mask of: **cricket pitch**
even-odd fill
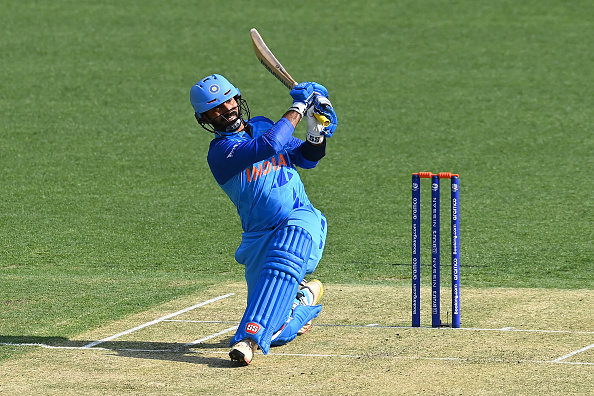
[[[228,345],[243,312],[245,297],[243,284],[223,284],[199,294],[185,297],[70,339],[32,339],[31,345],[15,344],[2,347],[31,348],[30,352],[0,364],[0,393],[27,395],[127,394],[134,395],[226,394],[240,392],[244,394],[276,394],[286,392],[325,394],[511,394],[550,393],[565,394],[588,393],[594,381],[594,290],[514,289],[462,289],[462,329],[430,328],[429,294],[422,297],[422,328],[410,328],[410,287],[327,285],[321,301],[324,308],[309,332],[283,347],[273,348],[267,356],[258,351],[250,367],[238,367],[228,359]],[[444,319],[448,298],[441,299]]]

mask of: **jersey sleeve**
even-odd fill
[[[320,160],[314,161],[307,159],[303,152],[307,143],[299,138],[292,137],[288,143],[286,147],[292,162],[297,166],[304,169],[311,169],[316,167]]]
[[[216,138],[211,142],[207,160],[217,183],[222,186],[235,175],[251,165],[268,158],[281,151],[287,143],[291,141],[294,128],[292,124],[284,118],[275,123],[263,117],[255,117],[255,121],[249,123],[252,129],[253,139],[246,138],[245,135],[220,138]]]

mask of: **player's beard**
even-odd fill
[[[211,123],[216,130],[223,132],[236,132],[242,127],[243,123],[238,110],[237,106],[226,113],[219,116],[212,120]]]

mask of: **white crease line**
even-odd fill
[[[451,330],[457,330],[480,331],[491,331],[514,332],[524,332],[545,333],[554,333],[577,334],[594,334],[594,331],[583,331],[561,330],[553,330],[531,329],[519,329],[511,327],[507,327],[498,329],[494,328],[463,328],[453,329]],[[451,329],[446,327],[445,329]]]
[[[547,363],[558,364],[577,365],[593,365],[594,367],[594,363],[588,362],[570,362],[558,361],[560,362],[552,361],[548,361],[542,362],[538,361],[534,361],[534,363]]]
[[[146,353],[177,353],[186,354],[190,353],[219,354],[227,354],[227,351],[197,350],[190,352],[178,349],[144,349],[122,348],[114,348],[94,347],[90,349],[103,351],[116,351]],[[493,362],[499,362],[503,363],[508,362],[515,364],[518,362],[525,363],[552,364],[579,365],[585,365],[594,366],[593,362],[568,362],[553,360],[510,360],[495,358],[487,360]],[[408,356],[394,356],[392,357],[381,357],[386,359],[403,360],[440,360],[451,361],[472,362],[477,359],[448,357],[430,357]],[[321,354],[302,354],[276,353],[270,352],[269,356],[285,356],[308,357],[335,358],[350,358],[359,359],[365,357],[358,355],[343,355]],[[50,349],[89,349],[82,347],[52,346],[46,344],[36,343],[0,343],[0,345],[11,346],[32,346]]]
[[[7,346],[11,346],[22,347],[31,346],[44,348],[49,349],[81,349],[82,347],[57,346],[55,346],[39,343],[6,343],[2,342],[0,345]],[[96,349],[100,349],[102,348],[98,348]]]
[[[228,328],[219,332],[215,333],[203,338],[184,344],[184,346],[190,346],[202,343],[203,342],[209,340],[218,336],[237,329],[238,327],[239,326],[234,326],[229,328]]]
[[[171,319],[167,319],[169,320],[165,320],[165,322],[174,322],[191,323],[212,324],[238,324],[241,322],[237,321],[228,321],[208,320],[189,320]]]
[[[592,348],[594,348],[594,344],[592,344],[590,345],[560,357],[552,361],[553,362],[557,363],[568,358],[580,353],[584,352]]]
[[[229,293],[195,305],[157,319],[143,324],[134,328],[125,331],[97,341],[92,342],[82,347],[83,348],[91,348],[102,343],[107,342],[120,337],[131,333],[154,324],[161,322],[165,320],[189,311],[203,306],[216,301],[229,297],[234,295],[236,293]]]
[[[471,362],[478,361],[475,359],[467,358],[445,357],[433,357],[411,356],[393,356],[391,357],[380,357],[381,359],[404,360],[429,360],[448,361]],[[588,362],[563,362],[540,360],[522,360],[493,358],[487,360],[491,362],[496,362],[517,364],[518,362],[525,363],[552,364],[585,365],[594,365],[594,363]],[[308,354],[286,353],[276,353],[270,352],[268,356],[285,356],[308,357],[342,358],[348,358],[361,359],[367,356],[355,355],[344,355],[322,354]],[[221,354],[225,354],[228,352],[203,350],[204,353]],[[372,355],[366,358],[374,358]],[[482,362],[484,360],[480,359],[478,360]]]
[[[266,356],[280,356],[303,357],[310,357],[333,358],[352,358],[359,359],[363,356],[355,355],[350,355],[328,354],[311,354],[289,353],[277,353],[271,352]],[[204,353],[221,354],[226,354],[229,352],[217,351],[204,351]]]
[[[526,329],[519,329],[511,327],[497,328],[458,328],[442,327],[438,328],[428,327],[416,327],[406,326],[386,325],[382,325],[374,323],[365,325],[333,324],[314,323],[314,327],[335,327],[358,328],[369,328],[371,327],[381,329],[409,329],[438,330],[467,331],[483,331],[506,332],[523,332],[546,333],[571,334],[594,334],[594,331],[552,330]],[[166,321],[171,322],[200,323],[223,324],[238,324],[238,321],[189,320],[172,319]]]

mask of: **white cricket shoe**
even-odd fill
[[[320,299],[323,294],[324,289],[322,284],[319,280],[315,279],[308,282],[302,284],[298,293],[298,298],[302,305],[316,305]],[[303,326],[298,332],[297,335],[302,335],[306,333],[312,326],[312,322],[311,320]]]
[[[255,341],[249,338],[244,339],[233,345],[229,354],[232,361],[238,361],[242,365],[246,366],[250,364],[254,356],[254,352],[258,347]]]

